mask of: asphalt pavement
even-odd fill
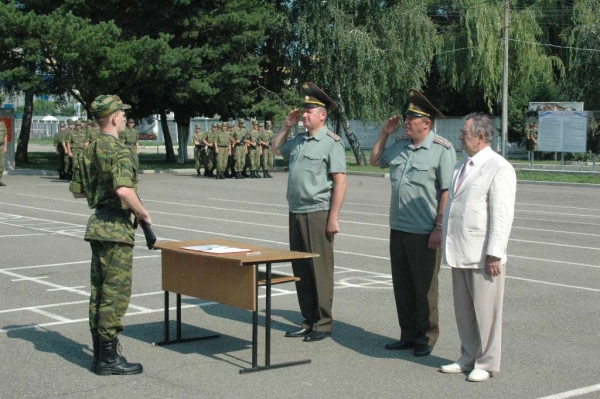
[[[600,267],[598,187],[577,185],[519,183],[514,224],[510,240],[504,308],[502,371],[485,383],[469,383],[464,375],[443,375],[437,368],[458,358],[460,347],[454,318],[450,271],[444,267],[439,274],[441,336],[430,357],[415,359],[410,351],[386,351],[383,345],[400,338],[392,290],[388,249],[390,181],[385,178],[350,175],[347,196],[341,215],[341,233],[335,237],[335,294],[333,308],[335,322],[332,338],[311,344],[282,335],[301,321],[293,284],[277,285],[273,293],[272,362],[312,359],[310,364],[240,375],[238,371],[251,363],[251,312],[190,297],[183,297],[183,336],[218,333],[219,339],[159,347],[150,345],[163,337],[163,299],[160,252],[147,250],[140,229],[135,247],[133,295],[121,341],[126,358],[145,365],[142,375],[101,377],[90,372],[91,342],[87,319],[90,249],[82,237],[91,211],[84,200],[73,199],[66,183],[51,176],[7,175],[2,179],[9,186],[0,189],[0,348],[3,360],[0,364],[1,398],[59,398],[122,397],[131,399],[168,398],[536,398],[600,397],[599,351],[600,311]],[[196,177],[193,172],[142,174],[138,192],[150,211],[159,241],[222,238],[281,249],[288,248],[286,173],[274,173],[274,179],[220,180]],[[264,361],[263,328],[259,332],[259,364]],[[278,272],[291,274],[290,264],[276,266]],[[264,299],[260,300],[260,324],[264,324]]]

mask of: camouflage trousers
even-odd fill
[[[250,170],[258,170],[260,166],[260,154],[259,150],[254,148],[255,147],[249,147],[248,152]]]
[[[233,169],[237,172],[242,172],[244,169],[244,164],[246,161],[246,147],[238,144],[233,149],[233,158],[235,161],[235,169]]]
[[[201,168],[201,159],[202,149],[198,147],[194,147],[194,167],[196,171],[199,171]]]
[[[215,147],[207,147],[204,165],[205,165],[205,171],[211,171],[215,169],[216,165],[216,154],[214,148]]]
[[[57,160],[57,170],[61,175],[65,170],[65,158],[64,151],[61,146],[59,150],[58,149]]]
[[[91,240],[92,255],[91,270],[91,292],[89,306],[89,325],[93,335],[96,331],[103,340],[110,340],[116,337],[124,328],[121,319],[125,314],[129,304],[131,295],[132,277],[133,247],[129,244]]]
[[[272,169],[273,165],[273,154],[271,148],[267,147],[263,147],[262,156],[261,158],[263,171],[268,171]]]
[[[4,170],[4,157],[5,159],[4,152],[4,145],[0,145],[0,179],[1,181]]]
[[[227,168],[228,156],[229,156],[228,151],[228,147],[224,146],[219,146],[219,152],[217,155],[217,171],[220,172],[225,172],[226,168]]]

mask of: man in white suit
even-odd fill
[[[494,138],[494,128],[489,116],[485,114],[470,114],[465,119],[460,138],[463,149],[468,156],[455,166],[453,178],[449,190],[449,197],[443,220],[443,263],[452,267],[452,276],[455,314],[461,345],[461,356],[457,362],[440,367],[443,373],[455,373],[470,372],[466,380],[475,382],[486,381],[492,372],[498,372],[500,368],[502,319],[502,309],[507,255],[506,250],[513,220],[516,188],[516,174],[511,164],[492,150],[490,146]]]

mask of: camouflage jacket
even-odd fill
[[[93,240],[124,243],[134,246],[134,231],[132,222],[127,216],[128,210],[116,193],[116,188],[123,187],[137,188],[137,171],[130,150],[115,137],[108,134],[100,134],[94,143],[85,149],[81,162],[76,163],[73,173],[73,179],[70,185],[70,191],[77,194],[85,193],[89,207],[93,209],[101,209],[108,212],[93,214],[88,221],[85,240]]]
[[[128,146],[134,145],[138,142],[138,138],[139,134],[137,130],[133,129],[125,128],[125,130],[119,135],[119,139],[126,145],[130,145]]]
[[[75,150],[76,151],[81,150],[85,147],[86,139],[86,133],[83,129],[81,130],[80,130],[75,129],[70,132],[69,141],[69,142],[71,146],[71,151]]]

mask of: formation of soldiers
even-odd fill
[[[237,127],[232,123],[214,123],[209,131],[203,133],[199,125],[195,125],[195,132],[193,136],[195,168],[199,178],[201,174],[201,166],[204,165],[204,176],[218,179],[233,178],[239,179],[248,178],[273,178],[269,171],[273,168],[274,160],[271,145],[274,134],[271,121],[266,121],[264,126],[255,119],[251,120],[251,130],[247,131],[244,119],[238,119]],[[258,173],[262,167],[262,176]]]
[[[89,119],[87,120],[69,121],[68,126],[63,123],[59,124],[59,130],[54,137],[54,142],[55,152],[57,156],[57,169],[60,180],[71,180],[74,166],[81,157],[85,148],[95,141],[100,131],[95,121]],[[137,165],[139,149],[138,138],[138,133],[133,127],[136,123],[130,119],[124,132],[120,135],[119,139],[129,148]]]

